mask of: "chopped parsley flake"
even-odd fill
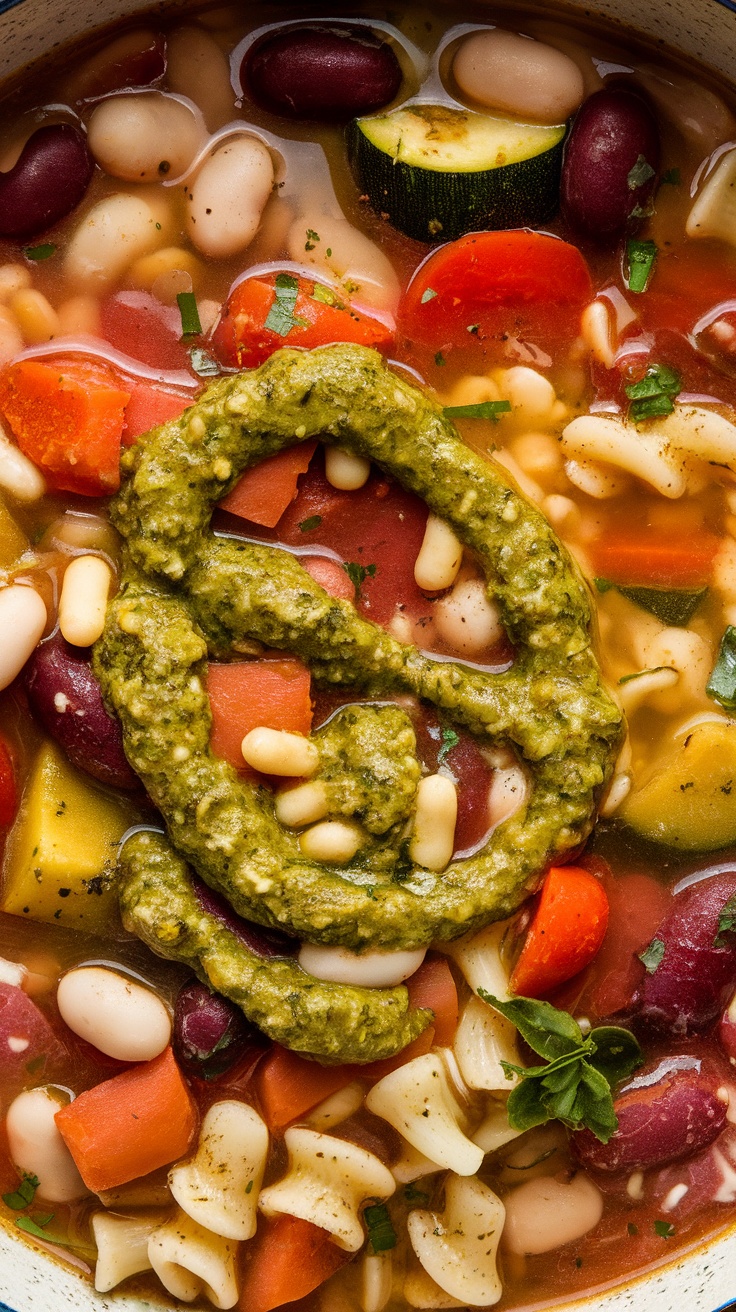
[[[464,418],[486,419],[496,423],[500,414],[510,412],[512,407],[508,400],[501,400],[497,401],[489,401],[466,405],[445,407],[443,411],[444,416],[449,419]]]
[[[438,293],[431,287],[426,288],[421,297],[421,304],[425,304],[437,297]]]
[[[305,251],[309,252],[315,249],[315,244],[320,241],[319,233],[309,228],[306,231]]]
[[[639,959],[642,961],[648,974],[654,974],[657,970],[665,956],[665,945],[663,941],[655,937],[643,952],[638,954]]]
[[[202,335],[202,328],[195,296],[193,292],[182,292],[177,294],[177,302],[181,316],[182,336]]]
[[[322,521],[322,516],[317,514],[309,517],[298,523],[299,530],[304,533],[312,531],[321,525]]]
[[[299,292],[299,286],[297,278],[290,274],[282,273],[276,276],[275,285],[275,299],[270,309],[265,322],[265,328],[283,337],[287,336],[295,326],[304,326],[304,321],[294,315],[294,310]]]
[[[37,262],[46,260],[55,254],[57,248],[55,244],[51,243],[43,243],[36,246],[24,248],[23,253],[27,259]]]
[[[646,291],[657,258],[658,248],[652,240],[642,241],[631,239],[627,243],[626,250],[628,269],[627,285],[630,291],[637,293],[642,293]]]

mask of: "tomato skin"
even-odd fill
[[[17,791],[13,763],[8,747],[4,740],[0,737],[0,828],[12,824],[17,808]]]
[[[552,345],[573,338],[579,330],[580,311],[593,295],[590,273],[577,247],[552,236],[522,229],[469,234],[439,249],[420,266],[407,287],[398,311],[398,330],[414,343],[434,351],[441,347],[462,347],[509,335]]]
[[[293,310],[294,324],[285,337],[267,326],[268,315],[276,299],[275,283],[277,274],[267,274],[244,279],[231,292],[224,312],[212,336],[212,344],[221,362],[230,367],[255,368],[283,346],[309,349],[338,342],[351,342],[386,351],[393,343],[393,331],[381,321],[373,319],[342,303],[330,304],[313,298],[315,282],[302,277],[297,278],[299,288]]]
[[[510,987],[514,993],[531,997],[544,997],[589,965],[601,947],[608,923],[609,907],[607,895],[599,879],[579,866],[551,867],[546,877],[522,949],[511,976]]]

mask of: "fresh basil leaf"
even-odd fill
[[[619,586],[618,591],[624,596],[658,619],[668,627],[687,627],[693,615],[709,592],[707,587],[696,589],[664,589],[635,586]]]
[[[217,376],[220,372],[220,365],[207,351],[198,346],[191,346],[188,352],[192,368],[200,377],[212,377]]]
[[[36,1191],[39,1186],[39,1180],[34,1174],[25,1173],[16,1191],[2,1195],[2,1201],[11,1209],[19,1211],[23,1210],[33,1202]]]
[[[507,1114],[510,1127],[522,1132],[549,1121],[552,1117],[545,1104],[541,1082],[535,1079],[525,1079],[510,1092],[506,1106]]]
[[[579,1057],[562,1071],[556,1072],[540,1081],[545,1091],[543,1097],[551,1116],[571,1125],[580,1124],[581,1116],[575,1118],[574,1114],[585,1064]]]
[[[368,1237],[374,1253],[384,1252],[393,1249],[397,1243],[397,1237],[386,1204],[380,1203],[368,1206],[364,1209],[363,1216],[368,1232]]]
[[[643,154],[639,154],[638,158],[630,170],[627,176],[627,181],[629,189],[633,191],[644,185],[655,176],[656,171],[648,162]]]
[[[736,712],[736,627],[728,625],[721,640],[716,661],[706,686],[706,696],[722,705],[730,715]]]
[[[656,244],[652,241],[639,241],[631,238],[627,243],[626,249],[628,268],[627,286],[631,292],[642,293],[646,291],[655,263],[658,252]]]
[[[672,1238],[676,1232],[673,1224],[664,1220],[658,1219],[654,1221],[653,1227],[656,1234],[660,1237],[666,1240]]]
[[[53,1220],[54,1214],[49,1214],[45,1216],[41,1216],[36,1220],[27,1216],[15,1217],[15,1225],[21,1230],[35,1237],[40,1238],[48,1242],[50,1237],[43,1227],[47,1225]]]
[[[421,297],[420,302],[422,305],[427,303],[439,295],[435,290],[430,287],[426,288]]]
[[[602,1142],[607,1143],[618,1127],[613,1101],[608,1083],[604,1076],[588,1063],[584,1063],[578,1095],[571,1118],[571,1123],[584,1125]]]
[[[665,945],[663,941],[655,937],[650,943],[645,950],[637,955],[644,965],[648,974],[654,974],[660,965],[665,955]]]
[[[36,262],[45,260],[53,256],[56,252],[57,248],[55,244],[51,243],[43,243],[32,247],[23,248],[23,253],[27,259]]]
[[[594,1029],[589,1036],[595,1051],[588,1059],[589,1064],[606,1079],[608,1085],[612,1088],[631,1075],[643,1062],[643,1055],[640,1045],[632,1033],[623,1027],[613,1026],[602,1026]]]
[[[728,945],[724,935],[736,932],[736,892],[728,899],[720,913],[719,917],[717,934],[714,940],[714,947],[724,947]]]
[[[294,310],[299,292],[298,278],[290,274],[282,273],[276,276],[275,283],[275,299],[270,309],[265,322],[265,328],[283,337],[287,336],[296,325],[303,325],[303,321],[294,316]]]
[[[511,404],[507,399],[497,401],[489,401],[466,405],[445,407],[443,411],[444,416],[450,419],[467,418],[486,419],[497,423],[499,414],[511,411]]]
[[[202,335],[202,328],[195,296],[193,292],[180,292],[176,296],[181,318],[182,336]]]
[[[322,522],[322,515],[315,514],[298,523],[299,530],[304,533],[312,531],[320,526]]]
[[[665,364],[653,364],[648,368],[644,377],[637,382],[625,387],[625,392],[630,401],[629,416],[636,423],[648,418],[671,413],[674,408],[674,401],[681,391],[682,385],[681,376],[677,370]]]
[[[503,1002],[480,987],[477,994],[513,1023],[532,1050],[552,1062],[558,1058],[569,1055],[584,1044],[582,1032],[572,1016],[555,1008],[549,1003],[528,998],[518,997]]]
[[[659,395],[633,402],[629,409],[630,417],[636,424],[650,418],[665,417],[674,411],[674,402],[672,398],[664,393]]]
[[[443,726],[441,730],[441,746],[438,753],[438,764],[445,761],[449,752],[453,750],[458,744],[460,740],[456,731],[452,728]]]

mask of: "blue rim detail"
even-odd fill
[[[0,14],[13,8],[17,5],[23,2],[23,0],[0,0]],[[12,1308],[7,1310],[5,1305],[0,1305],[0,1312],[13,1312]]]
[[[735,0],[717,0],[717,3],[719,3],[731,11],[736,13],[736,4]],[[729,1307],[732,1308],[736,1305],[732,1304],[726,1305],[726,1312]],[[17,0],[10,0],[11,4],[17,2]],[[724,1312],[720,1308],[717,1312]]]

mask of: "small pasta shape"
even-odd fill
[[[366,1105],[369,1110],[388,1122],[417,1150],[439,1165],[453,1170],[459,1175],[472,1175],[479,1169],[484,1153],[466,1136],[464,1112],[456,1096],[446,1065],[438,1054],[431,1053],[413,1059],[376,1083],[367,1095]]]
[[[450,944],[443,945],[443,951],[455,961],[471,990],[476,994],[481,987],[503,1001],[509,998],[508,985],[509,973],[501,954],[502,945],[510,926],[510,921],[500,921],[488,926],[474,935],[461,938]]]
[[[134,1218],[112,1215],[106,1212],[96,1212],[90,1220],[97,1251],[94,1286],[98,1292],[107,1293],[129,1277],[151,1269],[148,1248],[149,1239],[161,1222],[159,1217]]]
[[[353,1082],[330,1096],[313,1108],[305,1118],[305,1124],[311,1128],[323,1132],[347,1119],[359,1109],[363,1102],[364,1093],[362,1085],[358,1082]]]
[[[393,1279],[393,1265],[391,1252],[382,1252],[378,1253],[367,1253],[363,1259],[361,1267],[361,1276],[360,1301],[363,1312],[381,1312],[391,1298]]]
[[[613,467],[593,460],[570,460],[565,461],[565,472],[568,479],[572,484],[585,494],[599,500],[611,499],[624,493],[630,485],[629,477]]]
[[[185,1302],[191,1302],[202,1294],[217,1309],[230,1309],[238,1300],[238,1289],[235,1264],[236,1244],[205,1229],[180,1210],[175,1217],[159,1227],[151,1234],[148,1244],[148,1256],[151,1266],[168,1293]]]
[[[509,1123],[505,1098],[489,1100],[485,1117],[473,1135],[473,1140],[483,1151],[487,1155],[495,1152],[506,1144],[519,1136],[522,1132],[511,1127]]]
[[[410,1269],[405,1279],[403,1287],[403,1295],[406,1302],[412,1307],[419,1309],[444,1309],[465,1307],[464,1303],[448,1294],[436,1284],[421,1265],[417,1264]]]
[[[519,1065],[519,1056],[516,1044],[516,1030],[512,1023],[474,994],[464,1006],[453,1044],[453,1050],[462,1078],[470,1089],[492,1091],[509,1091],[518,1081],[518,1077],[507,1078],[502,1065],[504,1061]]]
[[[451,1174],[445,1185],[445,1212],[440,1214],[427,1210],[410,1211],[407,1224],[411,1245],[423,1268],[437,1285],[463,1305],[486,1307],[495,1304],[501,1296],[502,1286],[496,1263],[498,1244],[502,1233],[505,1215],[504,1205],[491,1189],[476,1178],[462,1178]]]
[[[258,1207],[267,1216],[288,1214],[310,1222],[328,1232],[339,1247],[349,1252],[357,1252],[363,1245],[365,1236],[359,1213],[360,1206],[368,1198],[384,1199],[392,1195],[396,1186],[392,1174],[375,1155],[352,1143],[323,1134],[309,1128],[297,1126],[286,1130],[284,1138],[289,1157],[288,1171],[281,1181],[262,1190]]]
[[[269,1135],[266,1125],[255,1109],[243,1102],[227,1100],[212,1104],[204,1118],[195,1154],[190,1160],[178,1164],[169,1172],[169,1187],[176,1202],[191,1219],[216,1234],[232,1240],[247,1240],[255,1234],[257,1219],[257,1202],[269,1148]]]
[[[403,1184],[411,1183],[426,1176],[438,1173],[442,1168],[412,1146],[406,1140],[402,1140],[402,1151],[400,1156],[391,1168],[393,1176],[398,1183]]]

